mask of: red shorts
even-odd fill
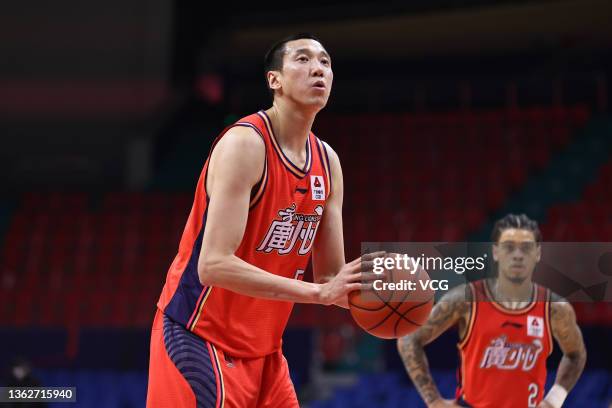
[[[237,408],[260,407],[273,408],[299,407],[294,388],[290,378],[287,362],[281,351],[262,357],[254,358],[237,358],[228,356],[220,349],[189,331],[179,324],[173,321],[158,310],[156,314],[152,329],[150,351],[149,378],[147,396],[147,408],[184,407]]]

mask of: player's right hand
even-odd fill
[[[384,257],[386,254],[385,250],[364,255],[344,265],[337,274],[329,281],[321,285],[319,297],[319,303],[326,305],[345,302],[347,294],[353,291],[366,290],[370,289],[374,280],[380,279],[380,275],[373,274],[373,259],[379,257]]]
[[[461,406],[457,404],[455,400],[451,400],[443,399],[440,398],[428,405],[428,408],[461,408]]]

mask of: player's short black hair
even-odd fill
[[[286,51],[286,44],[289,42],[304,39],[311,39],[316,41],[323,45],[323,44],[315,35],[308,33],[299,33],[288,36],[277,42],[267,51],[264,57],[264,75],[267,87],[272,97],[274,96],[274,91],[268,87],[267,74],[270,71],[280,71],[283,67],[283,58]]]
[[[511,228],[530,230],[534,235],[537,243],[541,242],[542,236],[538,224],[535,220],[530,219],[527,215],[523,214],[518,215],[516,214],[508,214],[495,222],[491,236],[492,243],[497,243],[503,231],[503,230]]]

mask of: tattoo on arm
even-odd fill
[[[469,312],[470,303],[466,298],[466,286],[462,285],[450,291],[435,305],[427,322],[415,332],[398,340],[398,350],[409,376],[426,404],[430,404],[441,397],[432,377],[424,349],[425,345],[431,342]]]
[[[581,332],[576,322],[576,317],[572,305],[565,300],[553,294],[551,305],[551,326],[552,332],[560,347],[563,353],[563,356],[559,365],[555,382],[569,391],[575,385],[583,370],[586,360],[586,351]]]

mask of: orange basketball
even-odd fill
[[[408,270],[399,270],[387,271],[387,278],[376,284],[380,289],[384,283],[395,284],[395,287],[388,285],[381,290],[363,291],[354,291],[349,294],[349,303],[351,315],[358,325],[366,331],[374,336],[386,339],[392,339],[404,336],[414,331],[425,323],[433,307],[435,291],[428,285],[424,288],[419,281],[425,282],[429,281],[429,276],[425,270],[420,269],[412,275]],[[406,282],[415,282],[410,285]]]

